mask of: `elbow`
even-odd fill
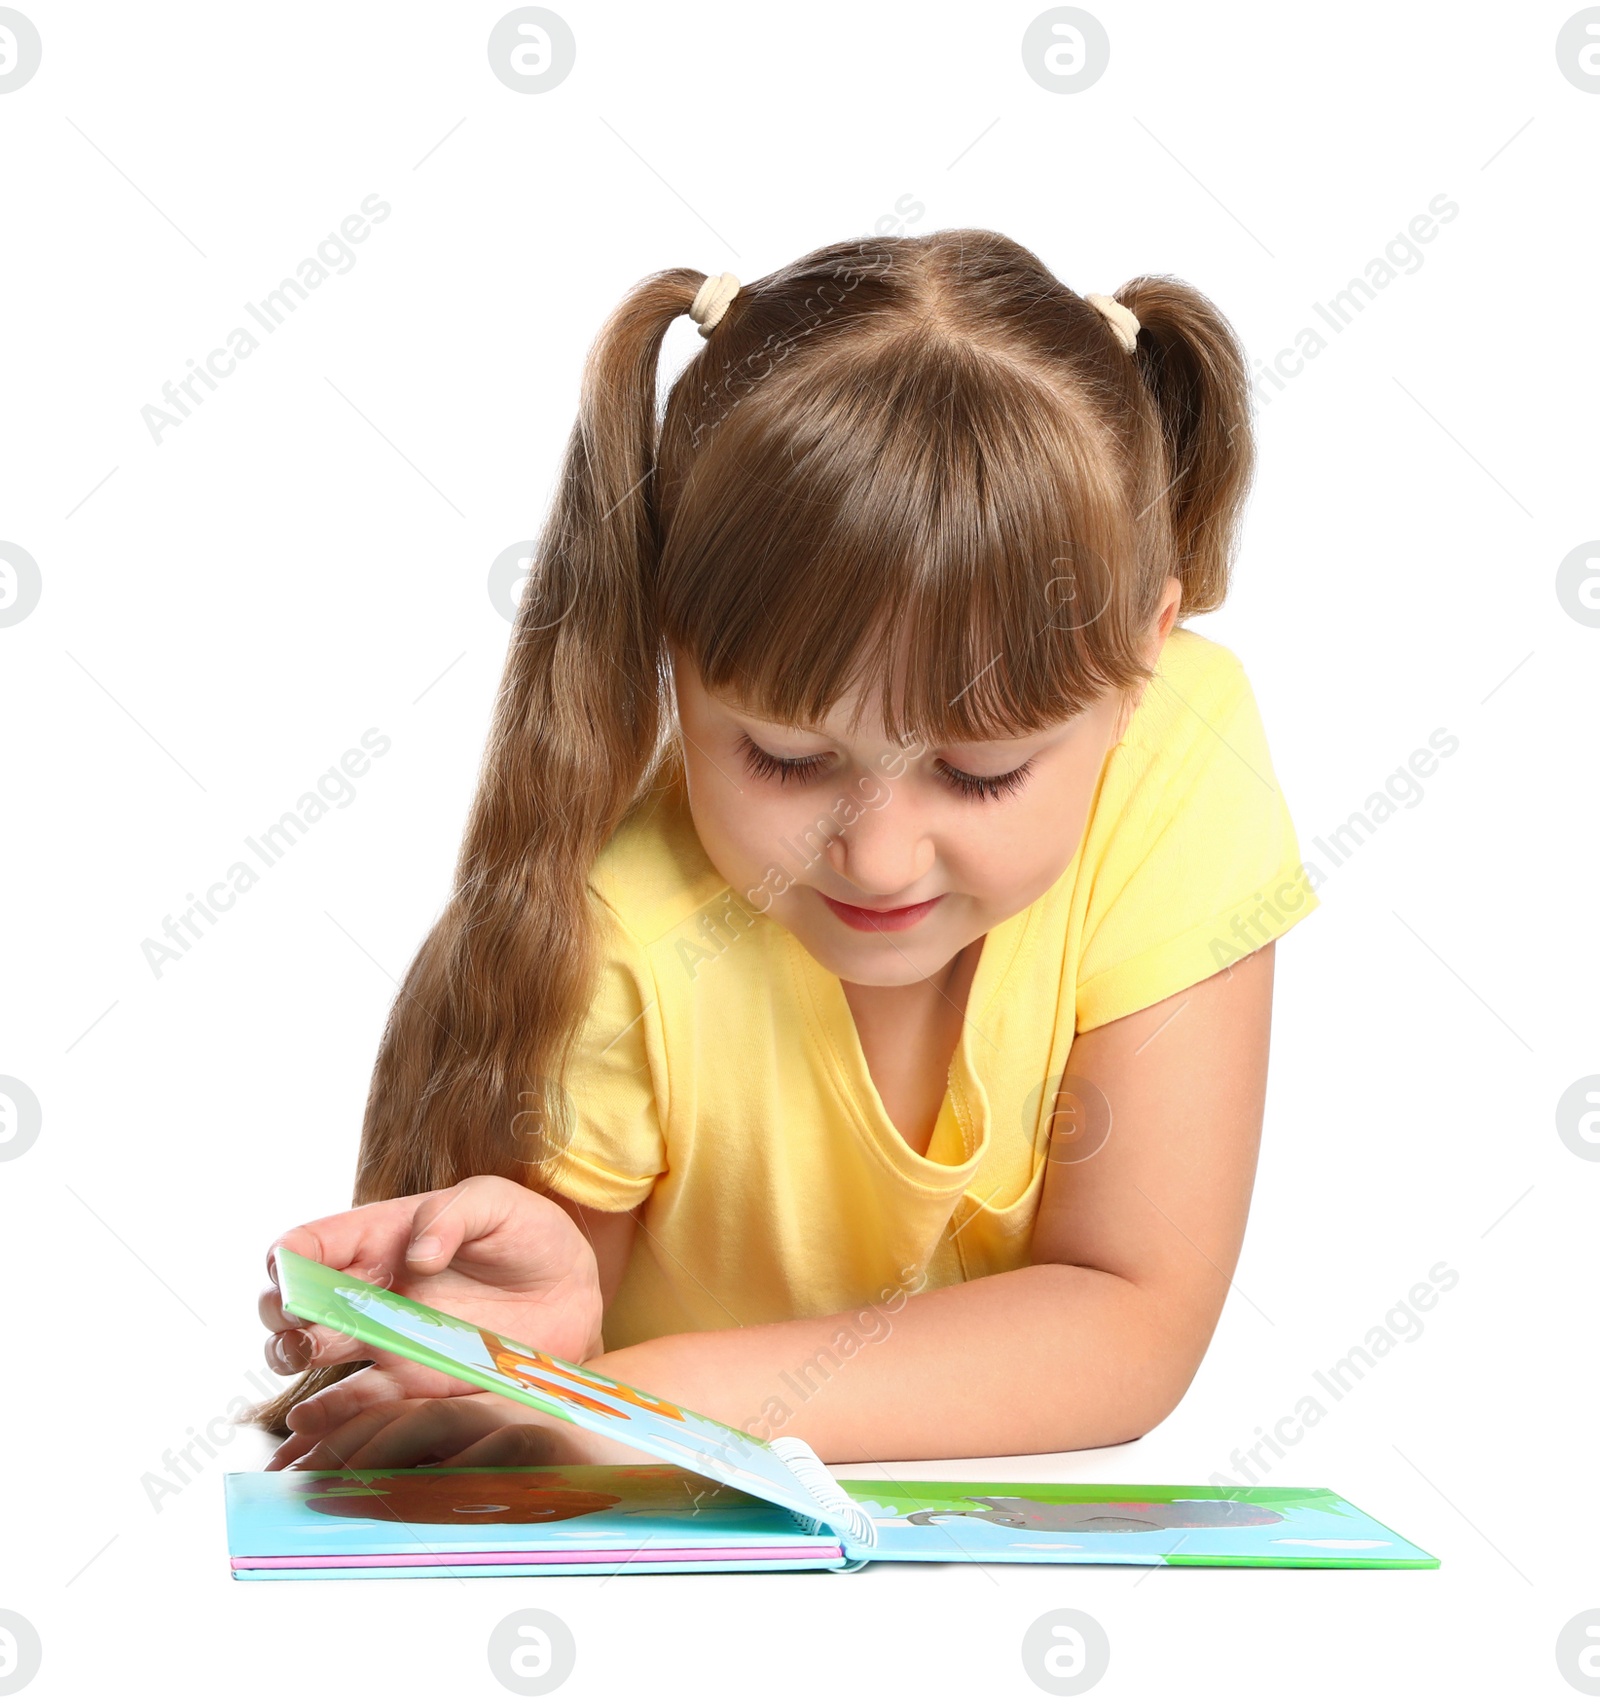
[[[1136,1362],[1128,1368],[1120,1419],[1124,1435],[1120,1441],[1131,1442],[1155,1429],[1175,1411],[1193,1383],[1209,1343],[1210,1331],[1199,1334],[1152,1327],[1139,1343]]]
[[[1153,1397],[1140,1398],[1130,1404],[1122,1423],[1124,1434],[1115,1441],[1121,1443],[1133,1442],[1155,1429],[1174,1412],[1186,1391],[1190,1381],[1186,1378],[1180,1387],[1164,1391]]]
[[[1189,1298],[1117,1273],[1097,1272],[1102,1298],[1101,1329],[1088,1354],[1062,1356],[1072,1396],[1067,1405],[1053,1409],[1051,1435],[1062,1439],[1039,1448],[1072,1449],[1108,1447],[1134,1441],[1156,1428],[1176,1410],[1197,1374],[1215,1326],[1215,1313],[1194,1307]],[[1081,1327],[1074,1348],[1083,1344]],[[1082,1375],[1091,1374],[1087,1387]]]

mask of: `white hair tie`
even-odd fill
[[[1104,316],[1124,350],[1130,354],[1134,351],[1140,324],[1135,315],[1125,306],[1112,297],[1102,294],[1091,294],[1083,298]]]
[[[741,287],[738,279],[730,273],[724,272],[715,276],[707,276],[698,291],[688,311],[699,327],[702,336],[707,337],[721,320],[729,304]]]

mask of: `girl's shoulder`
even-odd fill
[[[1181,765],[1193,747],[1208,748],[1220,722],[1242,712],[1254,717],[1253,693],[1241,659],[1225,645],[1180,625],[1171,631],[1162,648],[1155,672],[1130,722],[1123,742],[1129,757],[1137,755],[1150,765],[1161,767]]]
[[[694,828],[682,782],[665,781],[634,809],[597,858],[589,878],[590,889],[643,944],[655,941],[727,891],[728,885],[706,856]]]
[[[1248,688],[1244,665],[1236,653],[1222,643],[1184,626],[1174,626],[1164,645],[1158,663],[1158,672],[1179,687],[1188,685],[1214,699],[1235,697]]]
[[[1120,839],[1156,834],[1181,817],[1186,835],[1229,832],[1228,812],[1242,810],[1241,788],[1255,805],[1279,797],[1269,743],[1252,687],[1241,659],[1226,645],[1186,628],[1175,626],[1162,647],[1155,671],[1108,765],[1095,813],[1102,835],[1110,835],[1113,824]]]

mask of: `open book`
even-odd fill
[[[787,1436],[768,1441],[280,1249],[274,1257],[285,1311],[623,1443],[671,1465],[405,1469],[232,1473],[226,1479],[228,1537],[235,1579],[253,1579],[858,1568],[870,1560],[1435,1568],[1438,1561],[1326,1489],[936,1482],[836,1478],[805,1443]]]

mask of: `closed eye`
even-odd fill
[[[957,769],[942,759],[936,759],[934,767],[949,786],[961,796],[972,799],[993,800],[1015,793],[1025,785],[1032,768],[1032,758],[1010,772],[994,776],[975,776]]]
[[[785,783],[802,783],[819,775],[832,761],[830,754],[816,754],[801,758],[781,758],[759,746],[746,733],[740,733],[739,744],[750,772],[759,777]],[[938,758],[933,765],[946,785],[963,798],[990,801],[1015,793],[1025,785],[1032,769],[1032,758],[1011,771],[995,776],[975,776]]]
[[[828,765],[830,758],[826,753],[795,759],[781,758],[761,748],[746,733],[740,733],[739,744],[751,773],[765,779],[776,779],[781,783],[802,782],[813,777]]]

